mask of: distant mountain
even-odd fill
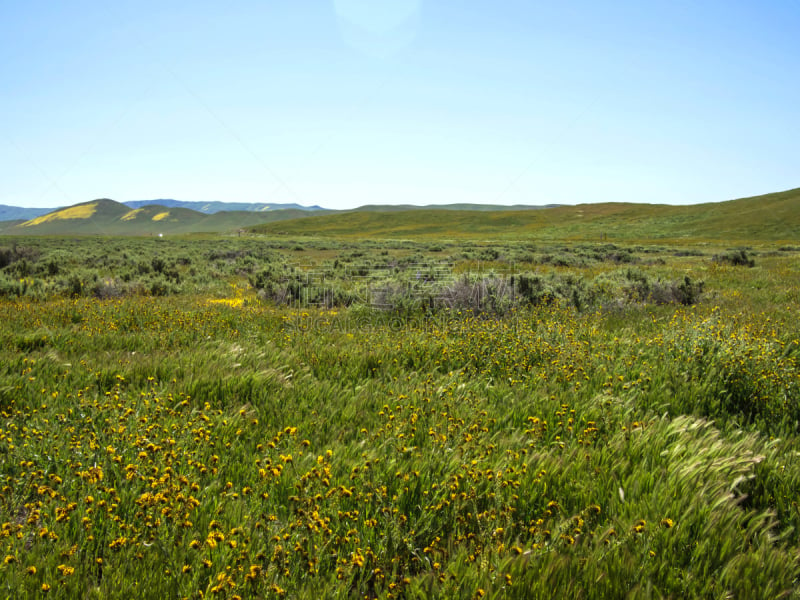
[[[209,202],[195,201],[184,201],[172,199],[155,199],[151,200],[137,200],[120,203],[132,209],[137,209],[149,206],[160,206],[168,208],[180,208],[189,209],[207,215],[223,212],[250,212],[261,213],[279,211],[300,211],[300,213],[317,214],[344,212],[316,206],[303,206],[292,203],[250,203],[213,201]],[[559,205],[532,206],[528,205],[500,206],[484,204],[450,204],[421,206],[404,204],[402,205],[366,205],[352,210],[359,211],[390,212],[433,209],[442,210],[500,211],[541,209],[554,207]],[[28,221],[40,216],[60,210],[60,208],[32,208],[4,205],[0,205],[0,221]],[[258,222],[266,222],[274,220],[282,220],[292,213],[286,213],[281,218],[267,219]]]
[[[52,211],[52,208],[29,208],[5,205],[0,204],[0,221],[25,220],[29,220]]]
[[[66,207],[55,209],[0,206],[0,235],[143,235],[233,231],[277,221],[294,220],[307,217],[356,212],[365,213],[389,213],[425,211],[433,208],[452,213],[460,211],[504,212],[511,211],[526,211],[546,207],[528,206],[507,206],[456,204],[423,206],[405,205],[369,205],[350,211],[329,210],[316,206],[307,207],[295,204],[206,202],[166,199],[130,201],[122,203],[107,199],[99,199]]]
[[[255,233],[301,237],[318,236],[389,239],[434,238],[482,238],[589,240],[672,240],[699,239],[722,240],[786,240],[796,244],[800,230],[800,193],[799,189],[743,199],[685,206],[615,203],[544,207],[502,207],[458,204],[426,207],[412,206],[368,206],[350,211],[313,210],[307,207],[264,210],[232,210],[207,213],[177,205],[146,204],[134,207],[107,199],[100,199],[54,210],[23,222],[6,220],[0,225],[0,235],[141,235],[227,232],[246,229]]]
[[[146,205],[136,208],[108,199],[98,199],[51,211],[23,222],[6,222],[0,229],[0,234],[15,235],[144,235],[234,231],[243,228],[278,220],[300,218],[304,216],[324,214],[328,211],[303,210],[290,208],[266,211],[224,211],[208,214],[180,206]]]
[[[307,207],[292,203],[283,204],[273,203],[248,203],[213,201],[209,202],[195,201],[183,201],[171,199],[155,199],[153,200],[137,200],[124,202],[125,205],[131,208],[140,208],[145,206],[156,205],[166,207],[177,207],[191,209],[206,214],[214,214],[219,212],[228,211],[260,212],[289,209],[307,211],[322,211],[327,210],[317,206]]]

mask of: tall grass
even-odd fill
[[[690,274],[706,281],[708,300],[695,306],[635,302],[586,311],[564,301],[517,307],[502,314],[458,310],[391,312],[367,308],[293,308],[260,301],[242,282],[206,293],[169,296],[7,298],[0,303],[0,449],[0,586],[7,597],[116,598],[284,597],[455,598],[781,597],[796,593],[798,574],[798,359],[797,308],[784,300],[798,289],[782,275],[797,268],[793,255],[778,255],[747,269],[714,265],[701,256]],[[648,274],[654,280],[687,272],[656,264]]]

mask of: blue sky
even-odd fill
[[[592,2],[369,0],[293,0],[210,2],[0,0],[0,204],[59,207],[105,196],[120,201],[157,198],[296,203],[337,208],[400,203],[572,204],[610,201],[685,204],[728,199],[800,187],[800,5],[796,2]]]

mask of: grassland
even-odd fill
[[[724,202],[687,206],[610,203],[555,207],[537,210],[479,211],[450,211],[431,209],[395,212],[356,211],[253,226],[253,231],[275,235],[349,238],[436,239],[494,239],[530,241],[547,240],[634,242],[663,242],[691,243],[696,240],[712,240],[718,243],[747,243],[751,241],[796,240],[800,224],[800,188],[784,192]]]
[[[0,247],[0,343],[5,350],[0,372],[0,591],[8,598],[435,598],[721,598],[796,597],[800,572],[800,437],[800,246],[754,239],[744,248],[708,239],[635,244],[495,238],[484,242],[430,239],[398,241],[280,236],[153,238],[11,238]],[[335,223],[329,233],[357,216],[342,215],[325,222],[309,218],[290,225],[315,231],[314,222]],[[502,225],[508,213],[480,217]]]
[[[32,236],[51,235],[141,236],[231,232],[246,229],[253,233],[287,237],[293,240],[323,237],[337,239],[424,239],[441,242],[449,240],[496,240],[529,242],[561,240],[624,243],[640,242],[690,244],[699,239],[728,244],[745,244],[754,241],[793,241],[800,227],[800,189],[749,198],[690,206],[611,203],[544,207],[506,206],[492,211],[490,206],[454,204],[438,207],[386,206],[372,205],[349,211],[307,210],[291,208],[261,211],[228,210],[209,214],[181,206],[142,205],[134,208],[104,198],[60,209],[22,223],[0,223],[0,234]]]

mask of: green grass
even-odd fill
[[[105,598],[308,598],[795,597],[798,583],[800,371],[800,254],[760,244],[752,269],[713,262],[720,248],[556,243],[546,246],[498,240],[478,247],[471,243],[305,241],[219,237],[184,239],[24,239],[0,252],[9,284],[17,282],[23,259],[30,291],[0,297],[0,568],[0,591],[10,597]],[[348,306],[276,305],[248,285],[258,275],[272,285],[302,273],[316,273],[338,289],[362,267],[398,285],[416,281],[416,272],[444,263],[454,280],[532,274],[554,285],[581,280],[605,285],[615,302],[577,307],[565,298],[549,303],[520,303],[505,311],[433,310],[404,304],[386,312],[358,302]],[[107,299],[58,287],[61,276],[148,279],[139,264],[179,274],[171,294],[160,298],[135,288]],[[624,287],[631,282],[681,281],[687,275],[706,284],[696,305],[659,304]],[[49,273],[53,259],[64,272]]]
[[[253,227],[254,232],[295,236],[325,236],[346,238],[433,239],[578,240],[603,241],[656,241],[687,243],[703,239],[721,242],[795,240],[800,226],[800,188],[784,192],[725,202],[686,206],[611,203],[556,207],[538,210],[485,212],[424,209],[396,212],[357,211],[343,214],[327,215]]]

